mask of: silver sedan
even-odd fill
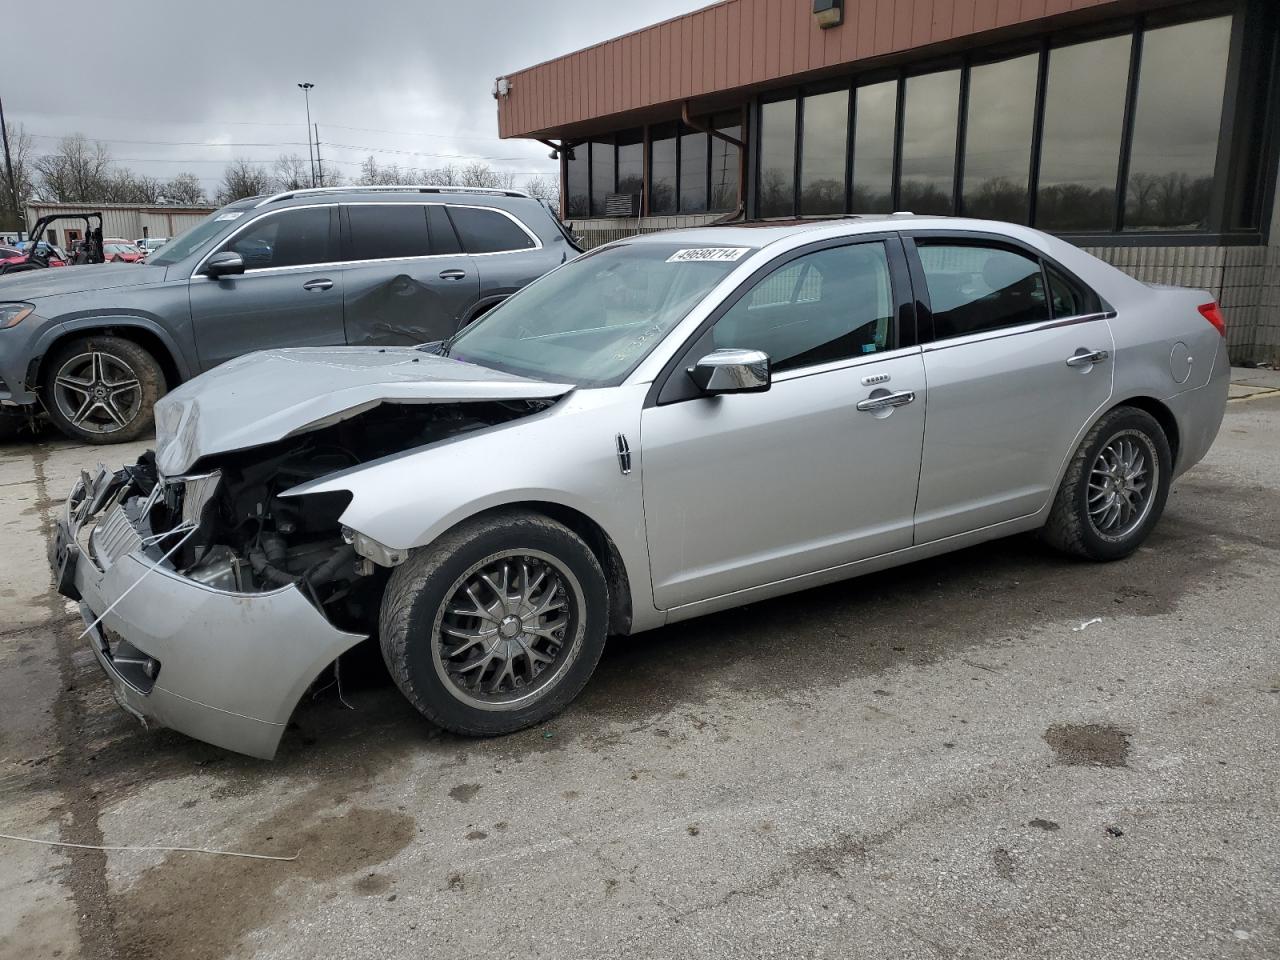
[[[181,386],[157,405],[157,450],[132,466],[84,475],[71,495],[52,558],[62,591],[80,602],[89,638],[122,706],[140,717],[241,752],[271,757],[300,696],[358,643],[376,637],[396,684],[427,718],[458,734],[499,735],[548,719],[587,684],[609,635],[624,635],[1030,530],[1069,555],[1115,562],[1137,550],[1159,520],[1173,481],[1207,453],[1224,415],[1229,370],[1222,317],[1208,292],[1146,286],[1061,240],[1010,224],[900,215],[792,225],[715,227],[631,238],[592,251],[553,271],[448,341],[417,348],[293,349],[243,356]]]

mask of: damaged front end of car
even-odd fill
[[[301,485],[390,456],[503,425],[546,409],[555,398],[381,404],[347,417],[305,427],[271,443],[201,455],[180,475],[163,476],[152,451],[127,468],[82,476],[69,499],[51,555],[60,591],[80,604],[87,635],[121,705],[145,722],[174,728],[200,739],[253,756],[272,757],[298,699],[348,650],[377,632],[378,607],[391,569],[407,559],[407,552],[393,549],[341,524],[351,493],[287,494]]]

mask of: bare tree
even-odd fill
[[[110,203],[141,204],[156,204],[163,192],[163,184],[158,178],[134,174],[131,170],[113,169],[108,170],[104,177],[101,195],[95,199]]]
[[[5,170],[0,169],[0,223],[8,229],[17,229],[19,224],[13,221],[13,210],[15,206],[21,211],[35,192],[33,158],[33,138],[22,125],[6,121],[10,155],[17,195],[17,204],[10,193],[10,183]]]
[[[560,199],[560,189],[559,178],[552,176],[532,176],[527,179],[524,187],[525,191],[535,198],[547,202],[553,209],[558,211]]]
[[[217,194],[218,203],[224,204],[249,197],[265,194],[270,190],[271,178],[267,171],[259,165],[243,158],[237,158],[226,167]]]
[[[495,170],[485,161],[472,161],[463,167],[461,173],[461,186],[476,187],[496,189],[513,189],[516,176],[512,172]]]
[[[308,162],[295,153],[280,154],[273,166],[273,184],[275,188],[282,191],[295,190],[311,186],[311,176]]]
[[[208,202],[202,185],[198,177],[190,173],[182,173],[169,180],[164,186],[162,192],[163,197],[169,201],[175,203],[189,205],[202,205]]]
[[[61,139],[57,152],[35,159],[34,166],[40,176],[43,188],[53,199],[64,202],[95,202],[103,200],[107,190],[111,162],[109,150],[103,142],[90,141],[79,133]]]

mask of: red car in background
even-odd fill
[[[103,240],[103,251],[104,261],[110,263],[118,262],[135,263],[144,259],[146,253],[132,242],[124,239],[116,238],[108,238]]]
[[[11,267],[27,263],[28,259],[27,253],[15,247],[5,245],[0,247],[0,273]],[[42,244],[41,250],[50,254],[47,266],[54,267],[68,266],[68,262],[58,248]]]

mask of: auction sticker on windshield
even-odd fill
[[[705,248],[689,248],[678,251],[670,256],[666,262],[735,262],[748,252],[749,248],[719,247],[707,247]]]

